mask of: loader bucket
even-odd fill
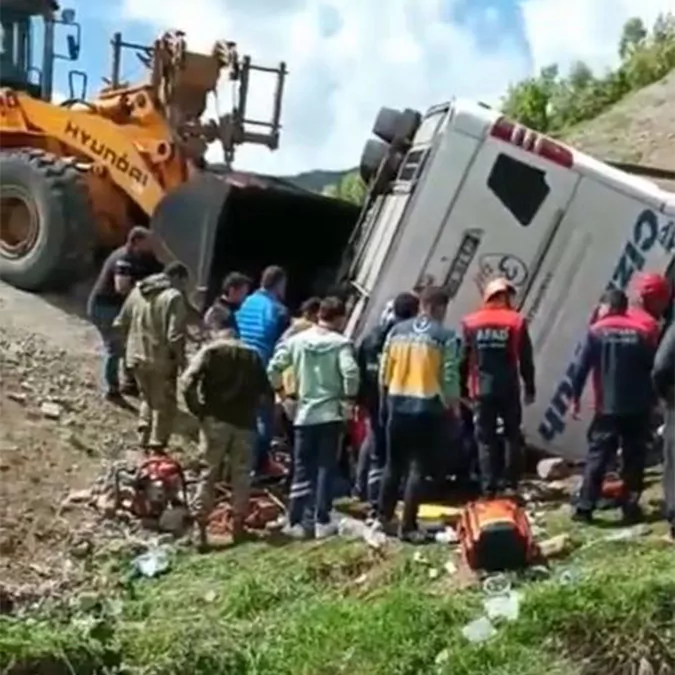
[[[342,256],[359,215],[357,206],[300,189],[281,179],[234,172],[225,174],[204,173],[167,195],[158,206],[150,224],[166,251],[167,257],[182,260],[190,271],[190,299],[199,310],[205,309],[217,295],[223,279],[229,272],[238,271],[249,275],[257,286],[263,268],[273,264],[283,266],[288,273],[287,305],[294,310],[311,295],[325,295],[335,283]]]
[[[223,210],[229,188],[226,183],[217,177],[209,174],[203,174],[187,182],[165,196],[156,208],[150,223],[151,230],[155,233],[161,256],[165,261],[177,259],[181,261],[187,266],[190,273],[188,296],[194,306],[200,308],[207,290],[218,224]]]

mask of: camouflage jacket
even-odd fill
[[[128,296],[113,325],[119,330],[125,343],[125,364],[132,368],[139,365],[143,365],[168,371],[182,369],[185,363],[185,347],[187,323],[187,305],[182,293],[173,287],[167,275],[161,273],[150,276],[138,283]]]

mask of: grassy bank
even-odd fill
[[[476,587],[459,589],[456,576],[443,574],[431,580],[429,568],[442,569],[448,550],[436,545],[423,551],[430,564],[415,562],[412,549],[393,549],[379,557],[360,543],[335,542],[274,548],[255,543],[234,551],[203,557],[185,555],[175,558],[170,573],[161,579],[127,582],[119,591],[71,613],[0,622],[0,673],[45,675],[122,673],[150,675],[321,675],[418,675],[422,674],[483,675],[599,675],[631,673],[644,658],[660,673],[670,673],[675,665],[675,570],[672,547],[656,540],[602,543],[581,550],[543,581],[522,581],[523,597],[518,621],[498,626],[497,636],[480,645],[471,644],[461,635],[461,627],[482,614],[482,591]]]

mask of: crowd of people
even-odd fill
[[[282,527],[288,536],[299,539],[328,537],[338,531],[331,517],[337,465],[349,429],[363,412],[368,430],[359,452],[357,478],[374,526],[416,543],[426,537],[416,520],[425,478],[446,473],[448,456],[474,458],[483,498],[517,497],[523,462],[522,405],[531,405],[536,397],[534,356],[526,321],[515,307],[516,291],[505,278],[492,279],[484,286],[483,303],[454,329],[443,325],[451,296],[430,278],[393,299],[376,327],[355,344],[343,334],[347,317],[345,299],[338,294],[307,299],[294,319],[285,304],[287,274],[280,266],[265,268],[257,290],[248,276],[234,271],[223,280],[222,292],[200,320],[206,340],[191,360],[186,357],[190,308],[184,296],[189,271],[178,261],[163,267],[152,254],[151,233],[134,227],[126,244],[107,257],[90,297],[87,311],[100,333],[104,348],[105,397],[114,401],[138,388],[141,401],[138,426],[140,444],[149,452],[164,453],[173,430],[178,390],[200,426],[200,446],[209,469],[198,495],[195,515],[201,545],[205,545],[208,517],[214,502],[215,485],[227,470],[232,490],[233,540],[242,540],[252,476],[279,476],[283,470],[271,457],[272,438],[281,431],[291,446],[288,512]],[[672,301],[666,278],[644,274],[637,290],[637,302],[630,306],[624,291],[610,290],[592,320],[573,380],[573,414],[577,415],[586,380],[591,372],[596,401],[588,436],[588,459],[575,518],[590,522],[610,463],[619,459],[624,490],[620,503],[625,518],[633,522],[641,517],[639,502],[657,398],[663,402],[666,426],[664,479],[668,516],[675,538],[675,328],[671,325],[661,338],[661,318]],[[402,490],[403,510],[399,519],[395,511]]]

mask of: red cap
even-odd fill
[[[662,275],[655,273],[642,273],[636,279],[634,287],[636,292],[642,300],[655,300],[663,302],[667,302],[670,295],[670,286],[668,280]]]

